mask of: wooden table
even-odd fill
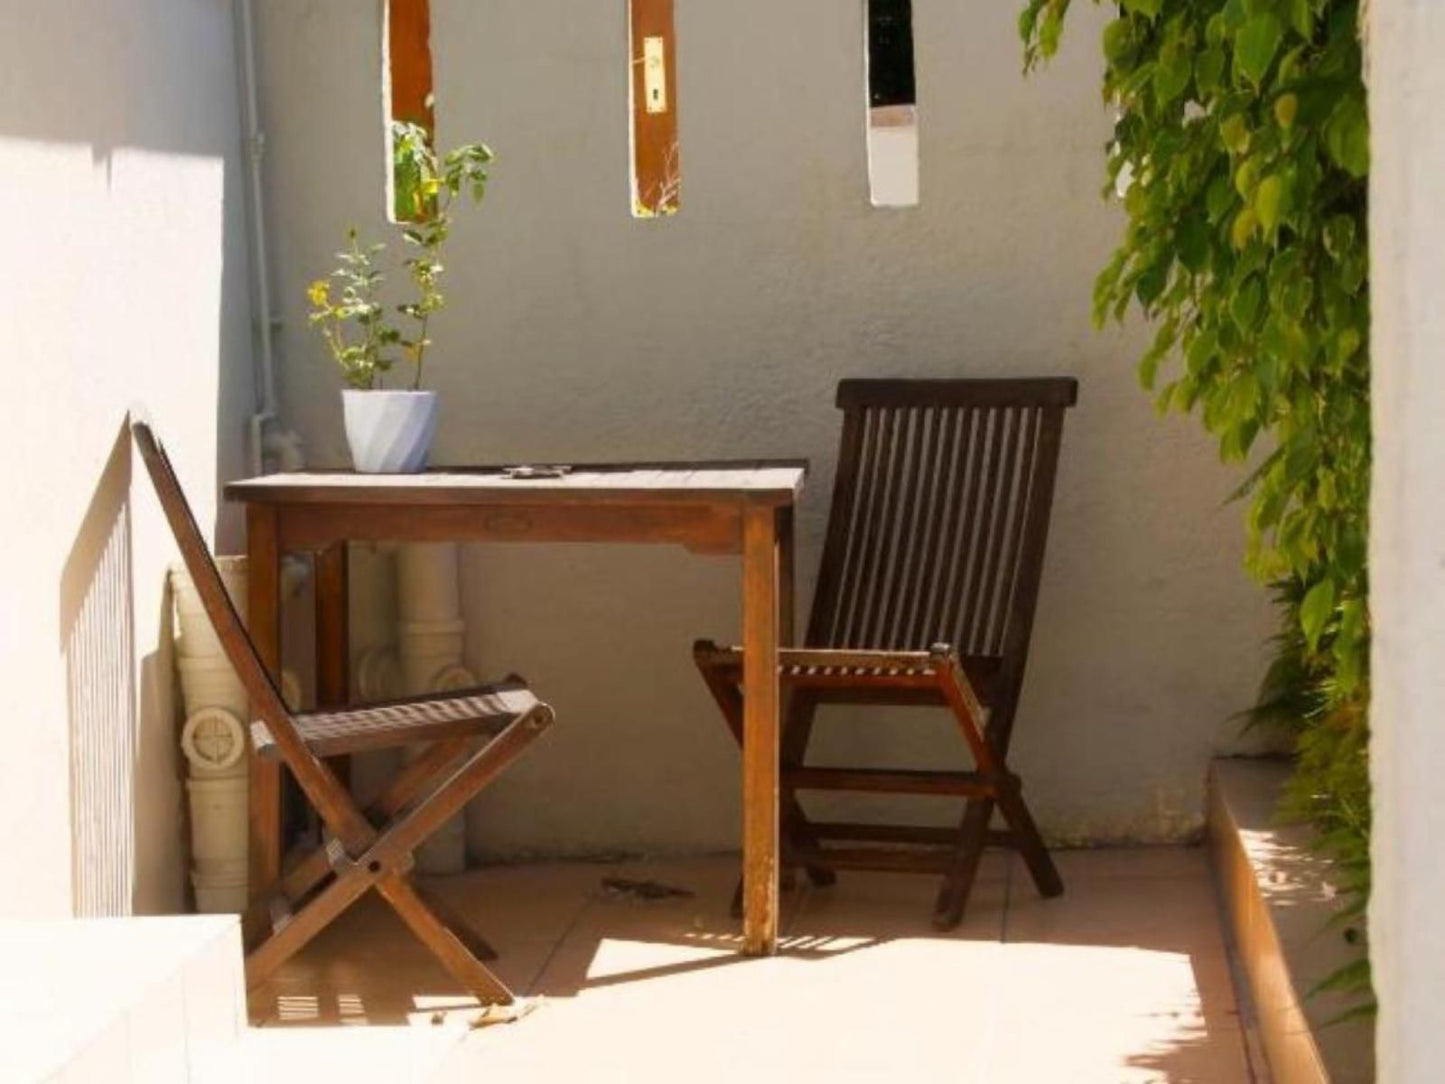
[[[280,569],[285,553],[310,552],[316,556],[317,692],[320,706],[344,705],[348,689],[348,614],[346,541],[527,541],[673,543],[699,553],[741,553],[745,712],[742,784],[743,810],[744,952],[767,955],[776,950],[778,905],[779,693],[777,662],[780,640],[793,637],[793,508],[806,474],[806,462],[745,462],[628,464],[574,467],[560,477],[510,478],[502,468],[446,469],[419,475],[360,475],[348,472],[275,474],[231,483],[224,496],[247,505],[250,631],[259,652],[274,674],[280,666]],[[253,760],[250,772],[251,884],[255,890],[274,881],[281,868],[281,780],[279,767]]]

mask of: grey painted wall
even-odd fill
[[[1270,625],[1264,600],[1241,572],[1241,511],[1222,506],[1232,482],[1191,420],[1157,420],[1132,371],[1139,335],[1091,330],[1088,297],[1119,225],[1098,195],[1108,120],[1099,100],[1096,46],[1102,15],[1087,4],[1075,12],[1063,55],[1042,75],[1022,78],[1013,5],[916,1],[923,205],[903,212],[869,208],[865,160],[862,3],[677,0],[684,209],[673,221],[640,223],[629,217],[625,5],[544,0],[433,0],[441,143],[487,138],[500,155],[487,206],[462,217],[448,261],[452,306],[438,322],[429,383],[444,395],[438,460],[454,462],[805,455],[816,465],[799,524],[805,600],[821,538],[838,429],[831,388],[843,375],[1077,374],[1082,400],[1068,422],[1053,538],[1014,758],[1047,832],[1062,840],[1177,839],[1198,827],[1207,757],[1237,743],[1231,714],[1251,702]],[[520,669],[560,709],[559,729],[473,811],[473,839],[484,852],[723,847],[737,843],[737,755],[690,666],[691,639],[736,635],[738,612],[735,564],[663,549],[471,549],[464,566],[471,658],[486,673]],[[283,404],[317,464],[345,462],[335,374],[304,325],[304,282],[325,271],[348,222],[384,229],[378,8],[355,0],[266,0],[262,44],[277,287],[282,305]],[[842,719],[820,728],[829,757],[870,751],[904,763],[957,761],[963,752],[946,719],[902,716],[890,727]]]

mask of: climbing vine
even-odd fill
[[[1369,811],[1366,719],[1369,635],[1366,552],[1370,456],[1366,201],[1369,148],[1357,0],[1122,0],[1103,33],[1104,97],[1115,113],[1104,194],[1123,204],[1124,238],[1095,283],[1094,318],[1100,324],[1138,310],[1155,332],[1138,363],[1139,378],[1161,409],[1195,413],[1217,441],[1222,459],[1242,465],[1250,572],[1275,589],[1284,624],[1255,716],[1291,727],[1300,757],[1288,804],[1320,825],[1324,845],[1338,858],[1354,901],[1344,920],[1355,922],[1367,899]],[[1071,0],[1027,0],[1019,20],[1027,70],[1055,53]],[[1369,997],[1368,964],[1362,959],[1328,983]]]

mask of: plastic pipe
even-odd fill
[[[399,545],[397,555],[398,652],[404,688],[411,695],[452,690],[477,683],[464,664],[465,625],[461,617],[458,545],[450,543],[416,543]],[[464,817],[458,816],[441,828],[417,852],[417,866],[424,872],[438,874],[460,873],[466,866],[466,837]]]

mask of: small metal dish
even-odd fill
[[[570,472],[571,467],[564,465],[518,465],[505,468],[502,473],[503,477],[510,480],[550,479],[563,477]]]

